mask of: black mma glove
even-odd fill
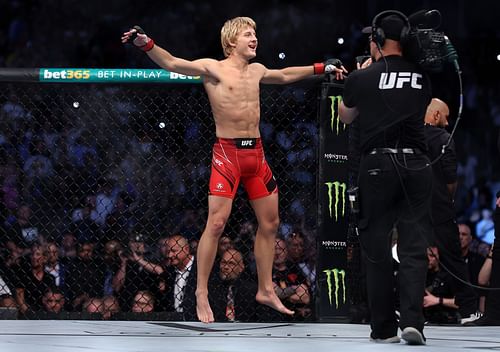
[[[314,74],[318,74],[329,73],[335,72],[335,68],[341,69],[342,65],[343,65],[342,62],[338,59],[329,59],[322,63],[314,63]]]
[[[153,39],[146,36],[146,44],[142,45],[143,46],[138,46],[134,44],[134,40],[136,39],[138,34],[144,34],[145,36],[145,32],[140,26],[136,25],[133,28],[135,31],[131,33],[131,34],[126,41],[126,43],[130,43],[136,46],[143,51],[146,52],[150,50],[154,47],[154,43],[155,44]]]

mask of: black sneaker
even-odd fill
[[[499,320],[495,320],[483,315],[483,316],[478,319],[462,324],[464,326],[500,326],[500,322]]]
[[[483,317],[483,315],[481,312],[477,311],[477,312],[470,314],[470,316],[465,318],[463,318],[460,320],[460,324],[464,326],[468,326],[467,324],[473,323],[474,322],[479,319]]]
[[[402,333],[401,338],[406,341],[408,345],[425,345],[426,343],[426,339],[423,334],[420,331],[413,327],[407,327],[403,329]]]

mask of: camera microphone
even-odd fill
[[[448,62],[453,63],[454,66],[456,71],[459,73],[460,69],[458,62],[458,55],[456,51],[456,50],[447,36],[446,35],[444,36],[446,56]]]

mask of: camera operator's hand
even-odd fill
[[[367,59],[365,62],[364,62],[361,64],[358,63],[356,66],[358,67],[358,70],[361,70],[366,68],[372,64],[372,58]]]
[[[362,56],[356,56],[356,68],[359,70],[365,69],[366,68],[372,64],[372,58],[368,56],[364,55],[360,55]]]
[[[122,43],[131,43],[140,49],[144,51],[148,51],[152,49],[154,45],[154,41],[146,35],[144,30],[140,26],[136,25],[133,28],[123,34],[121,38]]]

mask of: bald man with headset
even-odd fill
[[[403,57],[403,47],[407,38],[410,25],[406,16],[400,12],[391,10],[380,13],[373,20],[372,25],[362,31],[370,34],[370,50],[371,58],[350,75],[345,82],[343,101],[339,107],[340,119],[345,123],[351,123],[355,118],[359,119],[361,157],[359,172],[360,214],[358,225],[361,247],[366,258],[368,299],[371,316],[371,340],[380,343],[399,343],[398,326],[402,331],[401,338],[411,345],[422,345],[427,343],[423,334],[424,320],[422,308],[427,268],[427,234],[433,232],[430,217],[430,204],[432,185],[432,173],[426,153],[423,118],[431,97],[430,82],[425,74],[413,63]],[[400,322],[395,314],[394,280],[391,250],[391,237],[394,226],[398,232]]]

